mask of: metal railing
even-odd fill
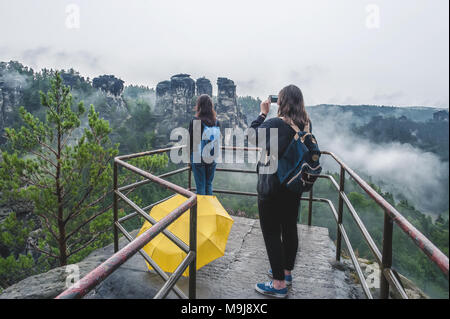
[[[196,195],[192,192],[192,171],[190,165],[164,174],[157,177],[125,162],[125,160],[138,157],[152,155],[182,148],[185,146],[179,146],[117,157],[114,163],[114,242],[115,254],[81,280],[77,288],[70,288],[56,298],[81,298],[138,251],[144,258],[166,282],[154,298],[164,298],[172,289],[180,298],[186,298],[183,292],[176,286],[176,282],[188,265],[196,265],[196,199]],[[393,229],[394,223],[400,227],[426,255],[431,260],[438,266],[448,279],[449,269],[449,259],[443,253],[411,224],[401,214],[358,175],[333,153],[323,150],[322,155],[327,155],[334,159],[340,168],[339,185],[331,175],[318,175],[319,178],[328,179],[336,189],[339,195],[337,211],[330,199],[313,197],[313,188],[309,193],[309,197],[301,197],[301,201],[308,201],[308,226],[312,225],[312,202],[320,202],[325,203],[329,206],[337,226],[336,253],[336,260],[340,261],[342,250],[342,238],[345,243],[363,290],[367,298],[374,299],[367,284],[343,223],[344,204],[347,208],[380,267],[380,298],[389,298],[390,287],[394,288],[401,298],[408,299],[407,295],[396,272],[392,267],[392,252]],[[164,199],[143,208],[139,207],[124,195],[122,192],[151,182],[154,182],[188,198],[188,200],[164,218],[157,222],[150,216],[145,211],[170,197]],[[345,180],[346,172],[384,211],[384,225],[382,251],[380,251],[345,193]],[[185,259],[170,277],[163,271],[157,265],[141,248],[161,232],[188,254]],[[191,209],[190,222],[190,243],[189,247],[166,229],[173,221],[184,213],[187,209]],[[153,225],[150,229],[134,240],[120,223],[137,216],[142,216]],[[118,165],[123,167],[145,178],[144,180],[119,188],[117,184]],[[162,179],[188,170],[188,190]],[[196,267],[189,267],[189,298],[196,298]],[[136,211],[118,219],[118,203],[119,197]],[[257,196],[257,193],[218,189],[214,189],[213,193],[250,196]],[[216,167],[217,172],[227,172],[256,174],[256,170],[233,169]],[[130,243],[118,251],[118,231],[121,231]],[[243,151],[257,151],[258,148],[222,146],[222,149],[229,149]]]
[[[171,290],[180,298],[188,299],[182,290],[175,284],[189,265],[189,299],[196,299],[196,291],[197,219],[197,195],[189,190],[167,181],[162,178],[189,170],[189,167],[180,169],[158,176],[153,175],[126,162],[129,159],[158,154],[184,147],[180,146],[116,157],[114,161],[113,205],[114,227],[114,255],[108,259],[80,280],[77,284],[60,294],[57,298],[81,298],[105,279],[119,267],[138,252],[144,258],[162,278],[166,282],[154,297],[156,299],[165,298]],[[141,208],[124,194],[125,190],[133,190],[140,186],[152,182],[187,198],[188,199],[158,222],[145,211],[174,195],[146,207]],[[169,276],[160,268],[142,248],[161,232],[187,254],[175,271]],[[189,247],[180,239],[167,230],[168,226],[188,210],[190,210],[190,220]],[[121,223],[133,217],[141,216],[153,226],[134,240]],[[123,187],[118,187],[118,170],[120,166],[146,179]],[[135,212],[118,219],[118,208],[119,198],[135,210]],[[119,250],[119,230],[129,242],[126,246]]]
[[[328,203],[337,223],[336,260],[340,261],[342,240],[343,238],[349,251],[352,262],[355,268],[365,294],[369,299],[374,298],[368,288],[362,272],[355,255],[343,224],[343,204],[347,207],[352,217],[380,267],[381,271],[380,280],[380,298],[384,299],[389,298],[389,290],[391,285],[403,299],[407,299],[408,297],[395,270],[392,267],[392,261],[393,227],[394,223],[425,253],[427,257],[437,265],[447,278],[449,274],[449,258],[444,254],[389,203],[358,175],[333,153],[325,151],[322,154],[331,156],[340,166],[340,180],[339,185],[331,175],[319,175],[319,177],[329,179],[339,193],[338,211],[336,211],[331,201],[323,199],[319,200]],[[345,193],[345,176],[346,172],[384,211],[384,226],[383,235],[382,252],[380,252],[374,241]],[[309,216],[309,225],[311,225],[311,216]],[[311,209],[308,214],[311,215]]]

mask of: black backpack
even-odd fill
[[[319,162],[321,153],[316,138],[310,132],[310,128],[309,121],[305,126],[304,131],[301,131],[296,125],[291,122],[290,126],[295,130],[295,134],[292,140],[281,157],[278,161],[278,167],[276,173],[272,174],[258,174],[258,180],[257,191],[260,196],[267,197],[278,191],[281,185],[285,186],[289,190],[294,193],[299,194],[310,191],[318,176],[313,176],[321,173],[322,169]],[[264,166],[267,166],[269,158],[266,153],[266,158]]]
[[[313,176],[320,174],[322,170],[319,161],[321,154],[317,141],[313,134],[310,131],[309,121],[305,126],[304,131],[300,131],[298,127],[291,122],[290,126],[296,131],[293,139],[278,162],[278,166],[277,175],[281,185],[285,185],[289,190],[295,193],[309,192],[317,178],[317,176]]]

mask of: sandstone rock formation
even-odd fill
[[[187,74],[178,74],[171,77],[170,81],[163,81],[158,83],[156,87],[156,99],[154,112],[158,122],[156,126],[156,138],[155,143],[160,146],[168,143],[171,130],[177,127],[183,127],[187,128],[187,126],[194,113],[193,109],[195,104],[194,95],[195,97],[195,81]]]
[[[101,76],[94,78],[92,84],[94,88],[97,88],[110,93],[116,96],[119,96],[122,92],[124,88],[123,84],[124,82],[123,80],[119,79],[112,75],[101,75]]]
[[[107,91],[98,91],[91,95],[91,101],[94,105],[96,109],[104,119],[108,120],[111,123],[123,120],[129,116],[128,108],[124,99],[122,95],[115,95]]]
[[[198,79],[197,79],[196,83],[197,87],[197,96],[199,96],[203,94],[206,94],[212,97],[212,85],[209,79],[203,77]]]
[[[233,128],[237,127],[245,129],[247,127],[246,118],[237,103],[236,86],[232,80],[223,77],[219,77],[217,81],[218,89],[218,101],[216,106],[217,116],[221,124],[222,128]]]
[[[159,122],[156,129],[157,141],[158,146],[168,143],[171,130],[177,127],[187,127],[194,114],[194,109],[197,96],[204,94],[212,95],[212,85],[209,79],[202,77],[194,81],[189,74],[178,74],[171,77],[169,81],[163,81],[158,83],[156,89],[156,98],[155,113],[159,118]],[[247,127],[246,120],[237,103],[236,91],[236,87],[233,81],[226,78],[218,78],[218,101],[216,105],[216,110],[218,114],[218,119],[221,123],[222,129],[226,127],[232,128],[237,127],[244,129]]]
[[[159,83],[156,88],[156,105],[155,112],[162,115],[171,116],[178,122],[185,118],[189,118],[193,111],[194,102],[193,100],[195,93],[195,81],[187,74],[178,74],[171,77],[170,81],[163,81]]]

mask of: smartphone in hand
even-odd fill
[[[270,103],[277,103],[278,99],[278,95],[270,95],[269,97]]]

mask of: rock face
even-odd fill
[[[197,87],[197,96],[199,96],[203,94],[206,94],[212,97],[212,85],[209,79],[203,77],[198,79],[197,79],[196,83]]]
[[[0,295],[0,299],[45,299],[54,298],[66,289],[66,279],[71,272],[69,270],[72,268],[59,267],[51,270],[45,273],[29,277],[6,289]],[[80,277],[81,278],[87,274],[102,262],[105,260],[105,256],[97,255],[87,257],[83,262],[75,264],[78,268]]]
[[[116,76],[110,75],[101,75],[101,76],[94,78],[92,84],[94,88],[97,88],[110,93],[116,96],[119,96],[122,92],[124,88],[124,81],[115,77]]]
[[[222,129],[226,127],[231,128],[238,127],[243,129],[247,127],[245,115],[242,113],[240,108],[237,103],[236,86],[232,80],[223,77],[219,77],[217,81],[218,89],[218,101],[216,107],[217,115],[218,119],[221,123]]]
[[[374,298],[378,298],[380,293],[380,281],[381,271],[378,263],[369,261],[369,260],[362,258],[358,258],[358,262],[364,275],[365,280]],[[399,278],[402,284],[409,299],[428,299],[429,297],[423,292],[412,282],[401,274],[399,274]],[[356,279],[357,278],[356,271],[351,261],[352,260],[344,259],[341,265],[352,273],[352,277]],[[390,298],[401,299],[401,297],[394,289],[390,289]]]
[[[193,112],[193,100],[195,93],[195,81],[191,78],[189,74],[178,74],[171,77],[170,81],[164,81],[157,84],[156,91],[156,106],[155,111],[159,114],[173,116],[178,122],[184,118],[188,118]]]
[[[156,126],[156,144],[160,145],[168,144],[171,130],[177,127],[186,127],[194,113],[193,109],[195,104],[194,95],[195,97],[195,81],[187,74],[178,74],[171,77],[170,81],[162,81],[157,84],[156,91],[155,116],[159,118],[158,123]]]
[[[92,95],[94,100],[94,105],[96,106],[96,110],[100,112],[100,115],[111,123],[115,121],[119,121],[126,118],[129,114],[127,106],[125,101],[122,95],[115,95],[107,91],[99,91]]]

